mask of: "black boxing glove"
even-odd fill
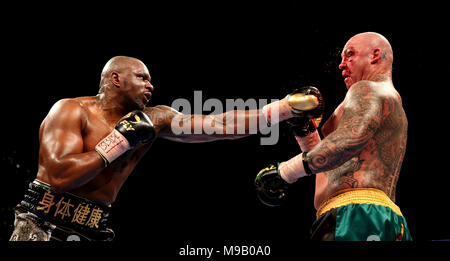
[[[282,179],[279,173],[278,167],[274,165],[270,165],[270,166],[260,171],[257,175],[254,182],[256,189],[257,195],[260,201],[264,204],[271,207],[280,206],[286,198],[288,189],[288,183]]]
[[[135,110],[122,117],[118,122],[114,130],[96,145],[95,149],[105,161],[105,165],[108,165],[125,152],[132,149],[137,145],[151,142],[155,136],[155,129],[152,122],[144,112],[139,110]]]
[[[314,120],[307,118],[302,117],[302,118],[298,117],[294,117],[286,121],[287,125],[288,125],[290,130],[294,136],[301,137],[299,138],[304,137],[316,131],[317,127],[317,126]]]

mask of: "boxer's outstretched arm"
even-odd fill
[[[100,155],[94,150],[89,152],[83,152],[83,142],[81,130],[84,113],[78,102],[68,99],[64,99],[59,101],[54,105],[41,125],[40,132],[39,168],[37,179],[48,183],[55,189],[62,192],[69,191],[86,183],[95,177],[104,167],[104,162]]]
[[[157,132],[160,137],[179,142],[194,143],[207,142],[224,139],[237,139],[258,133],[259,129],[267,127],[267,124],[261,110],[236,110],[214,115],[190,115],[182,114],[172,108],[165,106],[158,106],[151,108],[147,108],[145,111],[155,126]]]

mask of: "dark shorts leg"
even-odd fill
[[[328,211],[320,216],[313,224],[311,230],[311,240],[314,241],[334,241],[335,239],[336,223],[336,209],[330,209],[332,210]]]

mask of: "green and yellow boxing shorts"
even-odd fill
[[[412,241],[411,236],[406,221],[397,205],[381,190],[370,188],[357,188],[355,189],[348,189],[339,191],[335,193],[322,203],[317,212],[317,219],[313,224],[311,230],[311,240],[324,241]]]

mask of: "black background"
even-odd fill
[[[448,205],[448,172],[446,119],[449,66],[447,28],[437,6],[410,6],[395,10],[388,6],[374,6],[358,9],[350,4],[311,7],[299,2],[238,2],[145,4],[131,2],[107,3],[95,7],[76,3],[19,7],[3,11],[13,13],[3,23],[2,99],[2,175],[0,240],[8,240],[12,230],[13,214],[10,210],[21,198],[28,182],[34,179],[37,170],[39,125],[55,102],[62,98],[96,95],[101,71],[108,58],[118,55],[132,56],[142,60],[149,68],[155,88],[151,105],[170,105],[177,98],[193,99],[195,90],[202,90],[203,99],[216,98],[225,103],[225,99],[259,99],[282,98],[293,88],[305,85],[316,85],[325,96],[327,118],[344,97],[346,89],[338,69],[341,49],[349,38],[357,33],[368,31],[380,32],[390,41],[394,51],[393,82],[402,97],[409,122],[408,146],[397,188],[397,202],[406,218],[413,237],[417,242],[450,238],[450,226],[446,212]],[[260,135],[233,141],[219,141],[201,144],[183,144],[159,139],[128,179],[113,206],[113,228],[116,233],[116,244],[147,242],[150,249],[176,255],[179,248],[188,244],[201,247],[221,246],[225,244],[258,243],[276,244],[290,238],[297,242],[307,241],[309,229],[316,215],[313,205],[314,178],[304,178],[294,185],[288,202],[281,208],[268,208],[258,203],[253,186],[254,176],[269,163],[286,160],[301,152],[294,139],[282,123],[279,142],[272,146],[260,146]]]

